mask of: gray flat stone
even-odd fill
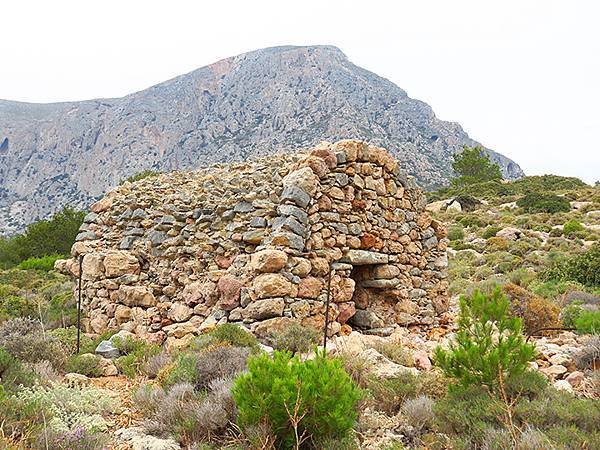
[[[100,343],[97,347],[95,351],[96,354],[105,358],[110,359],[116,358],[120,356],[120,351],[113,345],[111,341],[105,340]]]
[[[386,254],[364,250],[352,250],[348,250],[345,254],[339,261],[355,265],[383,264],[387,264],[389,261],[389,256]]]

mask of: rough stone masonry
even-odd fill
[[[396,160],[385,150],[359,141],[345,140],[290,154],[277,155],[249,162],[216,165],[195,171],[164,174],[119,186],[90,208],[72,251],[72,259],[57,262],[57,268],[79,277],[78,257],[82,254],[82,292],[86,331],[95,333],[121,328],[173,349],[187,344],[193,336],[224,322],[242,323],[260,338],[285,327],[292,321],[323,329],[328,275],[331,270],[330,334],[347,334],[353,329],[384,335],[392,332],[395,326],[435,326],[445,319],[448,302],[446,230],[424,210],[425,198],[421,190],[400,169]]]

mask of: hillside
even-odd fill
[[[513,448],[599,449],[600,391],[600,269],[600,189],[569,177],[528,177],[513,183],[474,185],[461,192],[442,191],[435,194],[443,199],[427,206],[434,218],[446,222],[448,232],[449,280],[452,295],[449,322],[427,330],[417,326],[397,327],[389,337],[352,332],[329,340],[327,361],[339,361],[338,370],[322,374],[307,362],[319,379],[336,382],[311,385],[319,394],[317,405],[327,405],[327,415],[320,408],[314,413],[320,424],[334,412],[349,418],[352,428],[346,436],[304,445],[300,449],[364,450],[435,448],[501,449]],[[322,336],[307,327],[272,328],[261,342],[232,322],[205,330],[184,347],[169,354],[157,346],[135,340],[125,328],[100,335],[82,335],[82,355],[75,355],[75,307],[68,279],[53,271],[12,269],[0,272],[0,354],[2,361],[3,407],[0,411],[1,442],[11,448],[150,448],[170,450],[197,448],[229,450],[244,448],[275,449],[278,433],[267,427],[237,427],[244,404],[258,405],[251,388],[236,396],[231,379],[241,380],[250,371],[270,360],[266,354],[275,348],[306,353]],[[471,295],[476,288],[489,294],[498,285],[510,301],[509,316],[523,319],[523,333],[536,350],[527,364],[530,369],[506,383],[510,403],[475,381],[461,387],[442,370],[434,349],[456,339],[458,295]],[[363,390],[360,404],[345,403],[350,379]],[[285,376],[282,371],[264,370],[265,384]],[[271,409],[281,406],[284,392],[267,398]],[[571,331],[537,331],[547,326],[575,328]],[[152,177],[133,186],[139,190],[149,186],[153,181]],[[506,421],[505,411],[513,412],[514,426]],[[534,201],[523,203],[523,198],[534,193]],[[315,429],[308,428],[307,439],[314,438]],[[14,319],[26,315],[36,320]],[[301,424],[313,418],[301,416]],[[548,196],[539,203],[539,193]],[[292,389],[292,403],[298,394]]]
[[[416,177],[420,185],[427,188],[438,187],[446,182],[450,173],[450,156],[465,144],[476,144],[458,124],[438,120],[427,104],[410,98],[403,90],[391,82],[351,63],[338,48],[327,46],[279,47],[260,50],[232,57],[122,98],[51,104],[31,104],[0,100],[0,235],[13,233],[32,221],[49,216],[66,205],[82,209],[126,177],[146,169],[164,171],[194,168],[211,163],[251,158],[344,138],[360,138],[389,149],[400,161],[403,168]],[[500,165],[506,178],[514,178],[524,175],[518,165],[500,154],[489,152]]]

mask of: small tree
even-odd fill
[[[502,179],[502,174],[499,165],[491,161],[489,156],[485,153],[482,147],[478,146],[471,148],[465,145],[463,151],[454,155],[453,160],[452,167],[457,176],[452,180],[452,184],[456,187],[460,187],[477,183]]]
[[[460,302],[459,329],[448,351],[438,347],[435,351],[435,360],[447,376],[455,379],[463,389],[473,385],[485,387],[492,400],[501,400],[501,412],[498,417],[510,434],[514,448],[518,448],[517,444],[520,432],[514,418],[514,409],[521,395],[520,391],[511,393],[506,384],[514,384],[515,380],[526,372],[529,362],[535,358],[535,346],[526,343],[523,337],[521,319],[508,316],[509,301],[498,287],[489,297],[476,290],[471,298],[461,297]]]
[[[471,298],[462,296],[460,300],[460,313],[458,323],[459,329],[448,350],[438,347],[435,352],[435,359],[446,375],[456,380],[465,387],[473,384],[486,386],[492,391],[502,388],[502,384],[511,378],[523,373],[535,356],[534,346],[525,342],[523,337],[521,319],[509,316],[509,301],[498,288],[489,297],[476,290]]]

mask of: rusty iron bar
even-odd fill
[[[77,350],[77,354],[81,353],[80,352],[80,345],[81,323],[81,310],[82,288],[82,267],[84,255],[79,255],[79,266],[78,289],[78,294],[77,317],[77,340],[76,344]]]
[[[329,314],[330,307],[331,287],[331,280],[332,276],[331,273],[332,271],[331,264],[329,264],[328,278],[328,282],[326,302],[325,322],[324,329],[323,344],[323,348],[324,356],[326,353],[326,349],[328,336]]]

